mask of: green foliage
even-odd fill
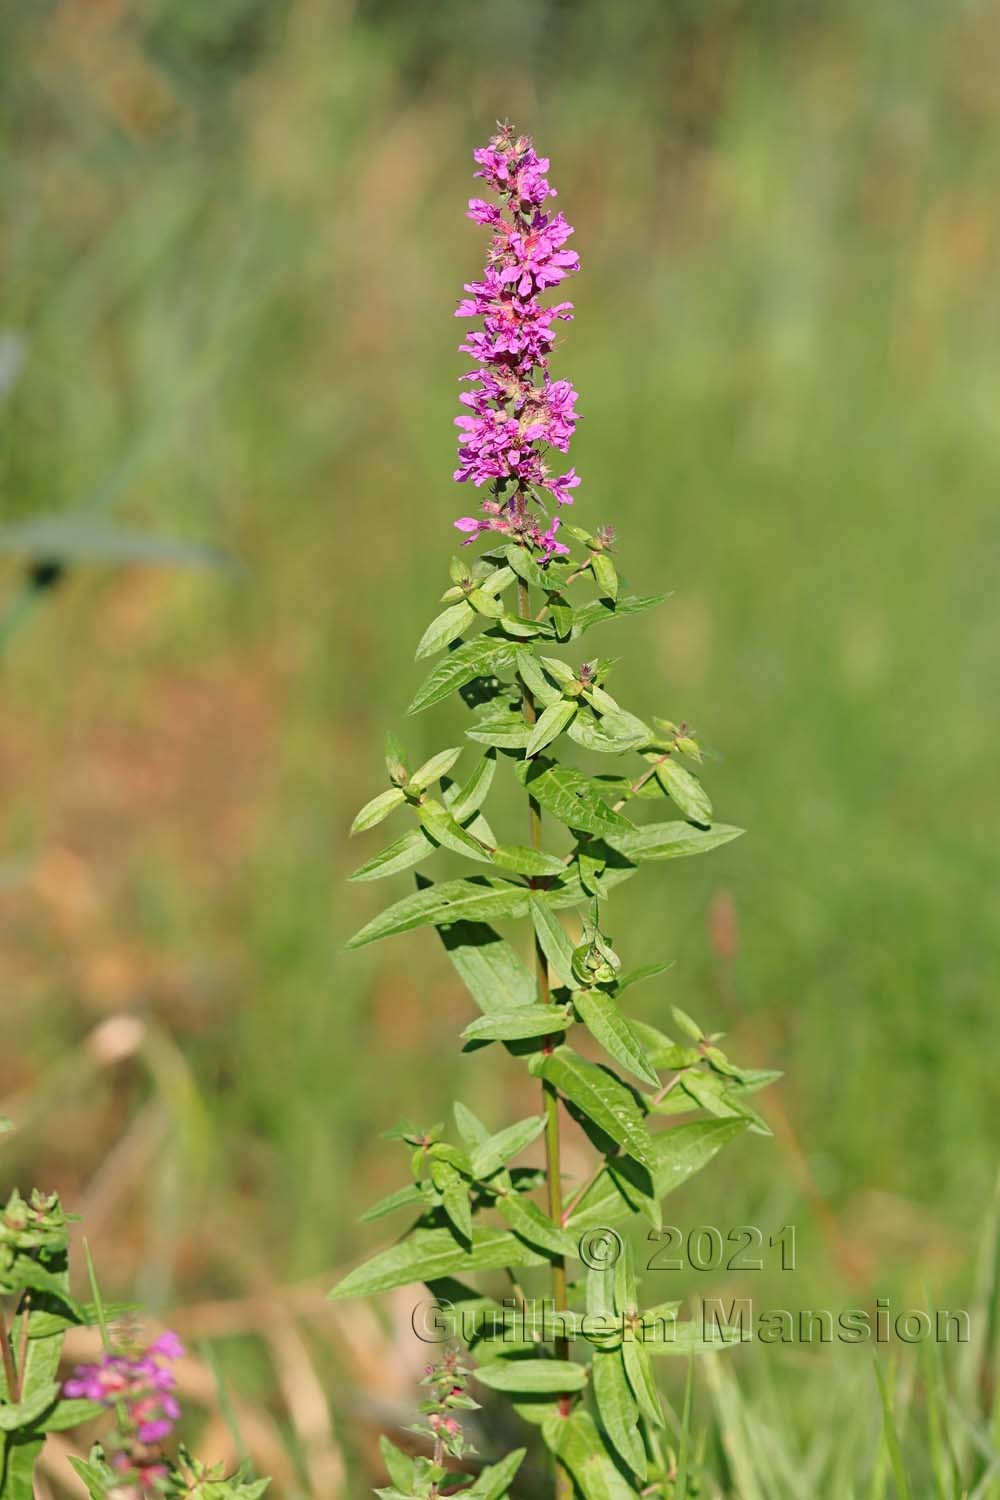
[[[409,1125],[394,1133],[411,1153],[412,1182],[373,1207],[369,1219],[405,1208],[416,1212],[404,1237],[351,1272],[331,1296],[369,1295],[412,1283],[452,1287],[454,1278],[504,1271],[517,1288],[524,1269],[548,1268],[553,1291],[539,1321],[529,1300],[518,1311],[463,1293],[472,1324],[443,1302],[442,1323],[480,1359],[474,1378],[538,1424],[558,1469],[583,1500],[674,1495],[668,1461],[656,1436],[664,1420],[652,1366],[655,1356],[689,1356],[733,1342],[728,1332],[676,1321],[676,1303],[642,1314],[628,1242],[610,1226],[640,1217],[659,1228],[662,1199],[744,1132],[768,1129],[746,1098],[777,1075],[737,1067],[700,1023],[675,1006],[675,1037],[628,1016],[622,998],[634,982],[663,973],[663,964],[626,973],[604,925],[609,894],[646,865],[710,851],[736,838],[742,830],[714,822],[709,795],[681,759],[702,759],[692,731],[659,717],[647,722],[612,698],[605,685],[612,663],[549,655],[551,636],[569,645],[589,628],[659,602],[620,596],[617,571],[605,547],[570,527],[587,551],[584,559],[539,561],[514,544],[454,570],[447,609],[428,626],[416,654],[444,653],[410,704],[412,714],[459,694],[474,719],[466,738],[484,747],[460,786],[450,779],[460,752],[444,750],[410,776],[402,747],[393,740],[387,760],[390,785],[361,810],[354,832],[406,806],[417,824],[359,868],[358,881],[393,875],[430,856],[492,864],[506,873],[427,879],[369,920],[349,942],[354,948],[425,925],[435,928],[479,1012],[460,1033],[467,1050],[499,1043],[541,1083],[544,1113],[492,1133],[464,1104],[453,1109],[461,1147]],[[532,846],[498,844],[483,811],[505,769],[527,799]],[[580,1124],[597,1153],[596,1170],[565,1202],[554,1156],[563,1111]],[[589,1332],[566,1269],[579,1258],[593,1266],[591,1245],[619,1247],[619,1267],[588,1272],[587,1309],[612,1321]],[[428,1470],[386,1448],[391,1500],[427,1493]],[[536,973],[492,924],[512,920],[528,928]],[[649,796],[672,800],[683,821],[634,821]],[[545,1174],[513,1165],[545,1131]],[[506,1479],[483,1479],[460,1494],[501,1494]],[[570,848],[562,855],[543,846],[550,822]],[[565,758],[573,747],[600,758],[594,771]],[[658,1131],[657,1116],[677,1113],[702,1116]],[[572,589],[588,578],[598,597],[578,602]],[[517,615],[498,599],[517,580]],[[534,1197],[540,1180],[548,1188],[544,1205]],[[624,762],[622,772],[606,770],[608,758]]]

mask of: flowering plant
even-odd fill
[[[169,1330],[146,1347],[130,1339],[111,1343],[108,1320],[124,1310],[103,1304],[92,1275],[94,1301],[80,1302],[70,1294],[69,1227],[74,1217],[65,1213],[57,1196],[34,1191],[26,1200],[15,1188],[0,1214],[0,1500],[35,1500],[34,1472],[48,1435],[67,1431],[113,1411],[116,1432],[102,1444],[95,1444],[87,1460],[69,1459],[93,1500],[141,1500],[148,1495],[185,1497],[189,1500],[258,1500],[269,1481],[251,1479],[244,1468],[231,1475],[199,1463],[183,1447],[175,1460],[164,1447],[181,1415],[172,1364],[185,1353],[178,1337]],[[58,1377],[66,1330],[82,1326],[100,1327],[105,1347],[99,1360],[77,1367],[64,1383]]]
[[[744,1130],[767,1132],[748,1098],[777,1075],[738,1067],[719,1047],[719,1037],[673,1006],[673,1035],[627,1015],[622,1001],[632,985],[662,973],[663,963],[626,971],[606,932],[605,909],[613,890],[645,865],[706,852],[736,838],[741,830],[715,822],[711,802],[695,770],[702,754],[694,732],[665,718],[641,719],[609,693],[610,659],[576,655],[590,629],[647,610],[666,596],[633,597],[620,588],[611,526],[592,532],[559,521],[580,481],[550,454],[566,454],[577,418],[574,386],[549,374],[556,325],[572,316],[571,303],[544,299],[579,267],[565,217],[549,211],[548,162],[507,125],[474,159],[496,201],[471,200],[468,216],[492,233],[483,279],[470,284],[457,314],[483,320],[461,345],[476,365],[467,376],[456,479],[486,491],[478,513],[455,522],[467,544],[483,537],[488,547],[476,561],[454,560],[444,605],[419,642],[417,658],[445,653],[418,689],[408,712],[420,714],[458,692],[472,716],[464,738],[481,751],[475,767],[461,781],[451,777],[462,748],[445,748],[411,771],[399,740],[388,737],[387,787],[360,810],[351,832],[372,828],[395,811],[408,811],[414,825],[354,873],[362,883],[392,876],[432,858],[472,860],[478,873],[434,882],[419,874],[416,889],[364,924],[351,948],[422,926],[434,926],[479,1012],[462,1033],[466,1051],[499,1044],[540,1082],[541,1112],[494,1131],[461,1102],[453,1108],[457,1145],[433,1129],[404,1124],[392,1133],[410,1152],[411,1181],[368,1212],[369,1220],[407,1209],[416,1215],[403,1238],[349,1274],[332,1296],[365,1295],[423,1281],[436,1299],[435,1329],[463,1341],[475,1357],[478,1386],[508,1395],[520,1416],[537,1426],[552,1457],[556,1500],[686,1495],[667,1439],[652,1360],[703,1349],[715,1341],[668,1304],[641,1313],[630,1248],[615,1226],[636,1217],[659,1229],[662,1199]],[[386,1438],[382,1446],[391,1480],[382,1500],[453,1495],[503,1500],[525,1454],[521,1449],[475,1473],[439,1410],[433,1460],[413,1459]],[[510,770],[527,799],[530,844],[498,838],[483,809],[499,768]],[[567,1116],[579,1125],[597,1153],[593,1172],[565,1194],[560,1133]],[[531,929],[532,969],[493,923],[519,919]],[[479,1293],[465,1277],[503,1271],[507,1296]],[[539,1137],[544,1138],[545,1170],[512,1163]],[[565,760],[567,741],[611,770],[585,771]],[[673,819],[638,822],[636,809],[668,801]],[[700,1116],[654,1132],[653,1123],[677,1115]],[[541,1303],[532,1289],[540,1274],[548,1283]],[[571,1358],[583,1335],[587,1359]]]

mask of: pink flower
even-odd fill
[[[481,320],[481,327],[468,332],[460,347],[478,366],[464,378],[473,387],[460,398],[468,411],[456,419],[460,434],[455,481],[490,487],[490,497],[482,501],[483,519],[464,517],[455,523],[469,543],[484,532],[498,532],[518,538],[542,554],[542,562],[570,550],[556,540],[557,521],[544,530],[530,508],[543,503],[546,492],[560,504],[572,503],[571,491],[580,483],[574,469],[558,478],[551,478],[543,456],[548,447],[567,453],[578,418],[576,390],[567,379],[551,380],[548,368],[557,323],[572,318],[572,304],[565,301],[546,306],[539,298],[579,268],[577,253],[562,248],[573,232],[562,213],[546,214],[541,207],[554,193],[545,175],[550,163],[536,154],[531,141],[505,125],[488,145],[475,151],[476,174],[500,199],[499,205],[477,198],[469,200],[468,217],[493,231],[482,280],[468,283],[455,315]]]

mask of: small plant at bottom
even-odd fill
[[[676,1302],[642,1311],[628,1242],[615,1226],[636,1217],[660,1229],[662,1200],[743,1131],[768,1132],[749,1099],[778,1074],[740,1067],[720,1048],[720,1038],[675,1005],[671,1035],[626,1013],[625,993],[666,965],[627,969],[609,936],[606,912],[613,891],[648,865],[707,852],[736,838],[742,830],[718,823],[698,772],[702,747],[689,725],[631,712],[609,690],[614,662],[580,648],[589,631],[656,606],[666,595],[636,597],[621,586],[613,526],[588,531],[561,521],[581,480],[551,456],[566,453],[577,421],[575,388],[548,371],[557,325],[572,316],[572,304],[545,296],[579,268],[564,215],[549,211],[548,163],[508,125],[474,159],[494,201],[472,199],[468,216],[492,234],[484,275],[467,287],[457,315],[482,321],[460,346],[471,362],[455,479],[485,490],[479,513],[455,522],[466,543],[485,542],[481,556],[454,558],[440,611],[422,634],[417,657],[440,656],[409,706],[416,715],[459,694],[471,716],[464,736],[479,758],[463,778],[453,775],[463,750],[446,747],[412,770],[401,742],[388,737],[385,788],[360,810],[351,832],[367,831],[398,811],[412,826],[354,872],[361,883],[396,875],[433,858],[472,861],[475,873],[432,881],[419,872],[416,890],[371,919],[351,940],[352,948],[423,926],[434,927],[480,1013],[461,1033],[466,1051],[497,1045],[539,1082],[541,1112],[495,1129],[460,1101],[452,1109],[456,1137],[407,1123],[391,1133],[409,1152],[411,1180],[365,1215],[416,1214],[402,1238],[348,1275],[331,1295],[368,1295],[423,1282],[436,1300],[432,1337],[459,1338],[478,1360],[473,1376],[483,1389],[503,1393],[551,1452],[556,1500],[685,1496],[687,1463],[668,1447],[652,1362],[729,1342],[725,1331],[678,1321]],[[500,1500],[511,1492],[524,1449],[478,1471],[450,1447],[452,1418],[437,1410],[433,1458],[412,1460],[386,1437],[382,1444],[395,1500],[441,1494]],[[528,843],[498,837],[484,810],[499,769],[509,772],[526,800]],[[561,1130],[567,1117],[579,1124],[596,1153],[592,1171],[567,1191],[561,1164]],[[523,1150],[543,1138],[545,1170],[515,1164]],[[506,1283],[495,1295],[468,1284],[477,1273],[504,1273]],[[520,921],[528,938],[520,951],[493,924]],[[675,817],[643,822],[636,813],[668,804]],[[661,1117],[699,1114],[664,1131],[650,1129]],[[568,759],[570,747],[597,762],[586,771]],[[459,1472],[440,1473],[447,1454],[459,1460]],[[583,1056],[580,1035],[603,1061]]]

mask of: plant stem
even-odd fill
[[[543,1080],[543,1094],[548,1212],[553,1224],[560,1225],[562,1220],[561,1151],[558,1093],[551,1083]],[[567,1311],[568,1303],[565,1263],[562,1257],[555,1257],[552,1263],[551,1284],[553,1305],[557,1312]],[[536,934],[534,946],[538,1001],[543,1004],[551,1003],[551,989],[547,961]],[[539,802],[529,794],[529,813],[532,848],[542,849],[542,816]],[[555,1479],[555,1500],[572,1500],[573,1484],[568,1471],[557,1460]],[[534,724],[537,716],[534,699],[529,687],[522,685],[522,712],[527,723]],[[519,612],[523,618],[530,618],[530,593],[527,583],[518,578]],[[566,1360],[569,1354],[568,1339],[562,1334],[555,1341],[556,1358]],[[559,1397],[562,1414],[569,1415],[571,1399],[567,1393]],[[551,1039],[546,1038],[544,1045],[551,1051]]]

